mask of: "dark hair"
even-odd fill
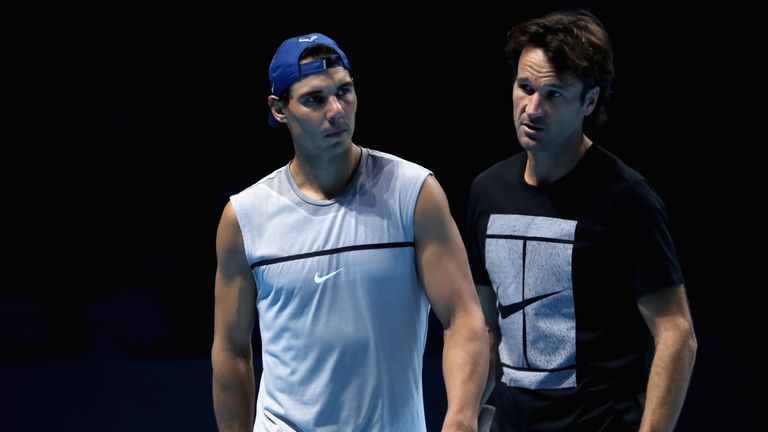
[[[610,39],[601,22],[589,12],[584,10],[555,12],[517,25],[508,32],[505,52],[508,62],[513,68],[513,73],[516,77],[520,55],[525,47],[534,47],[542,49],[559,77],[571,75],[579,79],[584,87],[581,94],[582,102],[588,91],[595,87],[601,88],[592,119],[593,123],[599,124],[607,120],[606,104],[612,92],[611,87],[614,76],[613,54]]]
[[[320,43],[316,43],[306,48],[299,56],[299,62],[306,60],[311,60],[324,57],[338,55],[337,51],[333,48],[327,45]],[[292,84],[279,96],[279,100],[286,102],[290,99]]]

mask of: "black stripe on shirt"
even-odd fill
[[[274,264],[289,261],[297,260],[319,256],[337,254],[351,251],[381,249],[407,247],[415,247],[415,242],[393,242],[391,243],[382,243],[368,244],[349,246],[307,253],[293,255],[277,258],[262,260],[249,265],[251,269],[262,266]]]

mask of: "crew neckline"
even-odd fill
[[[350,194],[359,180],[368,160],[369,153],[368,149],[357,145],[361,150],[361,156],[356,169],[352,177],[342,193],[337,196],[327,200],[315,199],[308,196],[302,191],[295,181],[290,171],[290,165],[293,161],[289,161],[284,170],[287,182],[288,182],[295,195],[303,201],[311,205],[320,206],[326,206],[331,205],[337,202],[341,199]]]

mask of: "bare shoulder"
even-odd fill
[[[220,263],[227,258],[238,257],[244,257],[244,249],[242,233],[240,227],[235,211],[230,200],[226,205],[222,213],[218,227],[216,241],[216,248],[218,257]]]
[[[461,238],[450,211],[448,200],[441,186],[433,176],[429,176],[424,182],[416,203],[414,218],[414,234],[417,246],[417,252],[422,251],[431,246],[439,247],[442,252],[451,254],[455,253],[464,256],[463,248],[461,244]]]
[[[224,208],[220,219],[217,234],[218,237],[234,234],[241,235],[240,228],[234,208],[231,201],[229,201]]]
[[[420,219],[438,217],[442,214],[448,212],[449,208],[447,197],[442,187],[433,175],[429,175],[424,181],[419,194],[416,204],[415,212],[417,221]]]

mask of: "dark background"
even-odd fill
[[[515,23],[571,3],[545,4],[446,10],[423,13],[374,4],[356,9],[264,10],[257,13],[225,8],[140,8],[134,5],[43,11],[38,21],[12,36],[14,110],[5,120],[16,133],[14,152],[5,156],[6,188],[6,281],[0,292],[0,416],[3,430],[141,431],[168,430],[214,430],[209,353],[212,339],[214,244],[217,223],[228,196],[245,188],[292,158],[288,132],[266,126],[267,66],[276,47],[286,38],[318,30],[334,38],[350,57],[359,101],[356,144],[396,154],[432,169],[448,195],[455,220],[463,230],[468,189],[473,178],[490,165],[519,151],[512,126],[511,80],[502,52],[506,31]],[[757,386],[757,357],[747,351],[760,317],[745,276],[756,263],[740,257],[736,241],[750,237],[749,202],[731,198],[739,193],[726,170],[731,156],[723,146],[739,123],[721,81],[728,73],[713,30],[723,18],[718,12],[626,5],[600,8],[584,3],[603,21],[613,39],[617,74],[608,124],[588,134],[648,178],[666,202],[684,272],[699,343],[696,368],[678,430],[745,430],[755,423],[757,402],[744,394]],[[440,366],[441,333],[438,321],[432,319],[425,361],[425,400],[430,430],[438,430],[445,405]]]

